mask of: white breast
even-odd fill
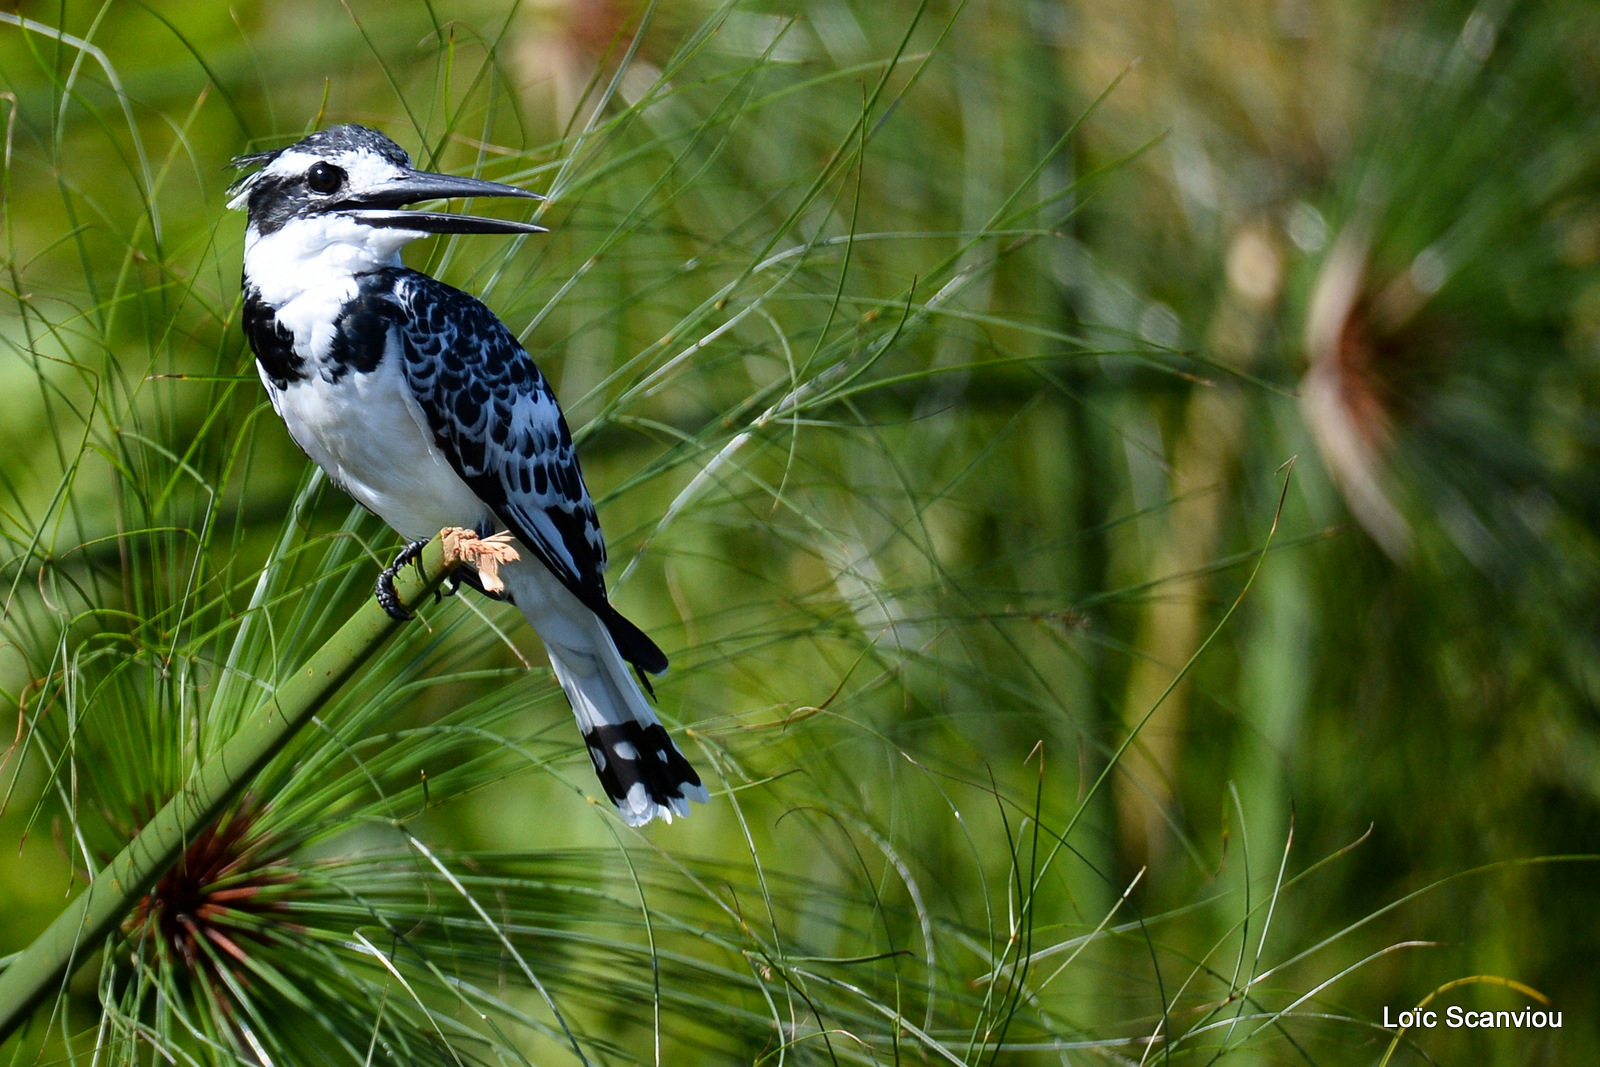
[[[445,526],[477,527],[495,522],[490,511],[465,484],[435,446],[424,418],[399,370],[397,343],[392,339],[377,370],[367,374],[348,373],[335,382],[317,376],[294,382],[280,392],[267,383],[276,407],[296,443],[346,492],[410,541],[434,537]]]
[[[477,527],[494,521],[491,512],[464,483],[434,445],[426,421],[401,373],[398,337],[389,336],[380,365],[368,374],[330,366],[327,360],[339,312],[358,292],[355,274],[400,264],[399,249],[420,234],[367,226],[335,213],[295,219],[265,237],[252,226],[246,237],[245,274],[263,301],[275,309],[278,324],[292,333],[295,352],[305,363],[306,377],[278,390],[262,375],[274,405],[296,443],[345,491],[409,540],[431,538],[445,526]]]

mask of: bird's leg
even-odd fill
[[[394,580],[399,571],[408,563],[415,562],[420,570],[421,566],[420,558],[423,549],[428,542],[426,538],[410,543],[398,553],[391,564],[380,573],[376,587],[376,596],[379,604],[390,617],[400,621],[407,621],[415,617],[403,607],[394,588]]]
[[[496,601],[506,601],[506,594],[502,591],[491,591],[485,588],[476,569],[463,565],[455,570],[441,585],[440,592],[436,592],[436,600],[440,595],[453,597],[463,584],[487,598]]]

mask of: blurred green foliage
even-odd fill
[[[0,265],[0,694],[19,711],[3,769],[0,953],[18,951],[239,720],[362,600],[395,538],[314,477],[265,402],[237,324],[242,217],[224,210],[228,159],[342,120],[382,127],[425,164],[547,191],[548,238],[430,241],[407,261],[481,295],[519,334],[562,396],[609,536],[617,601],[674,657],[660,706],[714,791],[688,822],[629,832],[604,807],[536,641],[512,612],[460,596],[407,629],[196,854],[235,903],[184,924],[147,906],[14,1045],[20,1062],[102,1054],[113,1062],[936,1062],[1380,1062],[1391,1040],[1380,1020],[1465,977],[1437,1003],[1521,1008],[1534,988],[1565,1013],[1561,1031],[1407,1033],[1390,1062],[1588,1062],[1600,1055],[1595,872],[1600,810],[1595,389],[1600,361],[1600,28],[1578,0],[1406,3],[1263,0],[910,3],[291,3],[60,2],[0,11]]]

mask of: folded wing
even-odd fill
[[[583,481],[569,429],[549,383],[510,331],[476,298],[418,272],[396,268],[392,278],[376,280],[372,291],[398,303],[394,320],[401,340],[403,373],[433,433],[435,444],[470,488],[573,594],[602,621],[625,660],[642,670],[657,674],[668,668],[667,658],[651,639],[609,605],[604,580],[606,551],[593,502]]]

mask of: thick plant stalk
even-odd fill
[[[4,1042],[43,1000],[62,988],[78,964],[88,959],[165,871],[177,862],[182,850],[226,809],[307,721],[333,697],[399,625],[371,599],[252,715],[95,879],[0,976],[0,1042]],[[396,577],[395,588],[403,604],[413,607],[440,585],[458,561],[447,558],[437,538],[429,543],[421,558],[422,575],[409,565]]]

